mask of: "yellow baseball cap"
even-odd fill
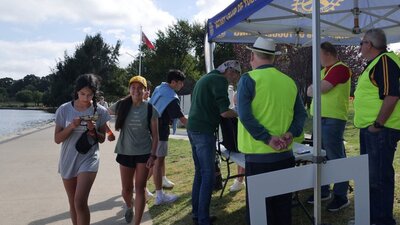
[[[132,83],[136,82],[142,84],[147,90],[147,82],[145,78],[139,75],[135,76],[134,76],[130,79],[129,83],[129,87]]]

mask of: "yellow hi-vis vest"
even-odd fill
[[[292,122],[294,113],[294,109],[297,93],[297,87],[294,81],[288,76],[274,68],[270,67],[271,68],[257,69],[249,72],[249,76],[255,81],[255,95],[251,104],[251,108],[253,115],[258,122],[265,127],[272,136],[281,136],[287,132]],[[255,140],[239,120],[238,127],[238,147],[241,152],[247,154],[259,154],[280,153],[281,151],[276,151],[271,147],[265,143],[265,140]],[[291,147],[283,151],[290,151]]]
[[[351,82],[351,78],[345,83],[338,84],[334,87],[328,92],[321,95],[321,117],[331,118],[343,120],[347,120],[348,118],[349,98],[350,94]],[[334,67],[341,65],[348,67],[348,66],[341,62],[338,62],[332,66],[327,72],[325,67],[321,72],[321,80],[325,79],[325,78]],[[313,115],[314,111],[314,102],[312,99],[310,110],[310,114]],[[350,76],[351,72],[349,68]]]
[[[376,57],[367,67],[359,78],[357,86],[355,91],[354,106],[355,113],[354,118],[354,123],[357,128],[365,128],[373,124],[376,120],[382,105],[384,101],[379,98],[379,88],[373,84],[370,79],[370,72],[375,66],[383,55],[385,55],[394,61],[400,69],[400,60],[397,55],[392,52],[386,52]],[[400,102],[397,102],[394,110],[391,115],[385,123],[384,126],[390,128],[400,130]]]

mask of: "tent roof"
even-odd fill
[[[273,38],[280,43],[284,43],[304,45],[311,45],[312,31],[311,21],[312,5],[312,0],[281,0],[277,1],[267,0],[236,0],[224,10],[209,20],[207,26],[209,42],[253,43],[258,36],[267,36]],[[321,13],[320,17],[321,31],[321,37],[323,41],[329,41],[336,44],[347,45],[358,45],[363,32],[371,28],[383,28],[387,36],[388,43],[400,42],[400,3],[396,0],[321,0]],[[356,17],[358,17],[358,27],[357,24]]]

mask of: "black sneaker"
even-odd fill
[[[217,217],[213,215],[210,215],[210,221],[211,225],[217,220]],[[196,217],[192,218],[193,222],[194,225],[198,225],[198,218],[194,218]]]
[[[128,224],[131,223],[131,222],[133,218],[133,208],[127,208],[125,212],[125,220]]]
[[[350,200],[341,198],[335,197],[334,198],[327,206],[327,210],[331,212],[335,212],[339,211],[339,210],[349,206],[350,204]]]
[[[327,194],[329,195],[322,195],[321,198],[321,202],[324,201],[330,200],[331,198],[331,193]],[[307,199],[307,203],[310,204],[314,204],[314,195],[312,195]]]

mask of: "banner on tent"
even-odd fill
[[[294,3],[292,4],[293,10],[299,12],[303,13],[308,14],[312,13],[312,0],[294,0]],[[326,0],[320,2],[321,6],[320,12],[323,13],[336,10],[335,9],[335,7],[339,7],[344,0]]]
[[[263,34],[255,34],[247,32],[233,31],[224,31],[215,38],[215,40],[236,43],[234,42],[245,43],[253,43],[258,36],[262,36],[270,38],[273,38],[276,42],[281,43],[290,43],[294,44],[305,43],[311,42],[312,37],[312,33],[298,32],[300,33],[288,32],[275,33]],[[350,39],[354,39],[353,43],[358,44],[359,42],[359,38],[349,37],[336,35],[332,36],[328,36],[329,38],[322,36],[323,41],[333,41],[336,43],[340,44],[341,41],[349,41]]]
[[[230,5],[223,11],[213,18],[208,20],[207,27],[209,35],[210,40],[217,36],[234,25],[243,20],[249,15],[255,12],[272,1],[273,0],[237,0]]]

